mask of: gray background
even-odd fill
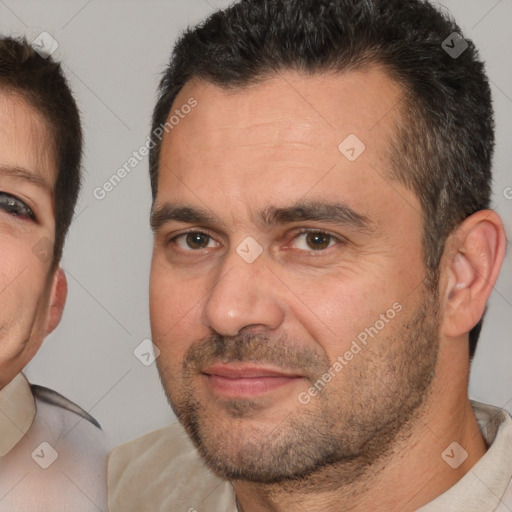
[[[26,371],[31,381],[54,388],[78,403],[97,418],[115,443],[123,442],[175,420],[160,388],[155,365],[145,367],[133,354],[134,349],[150,335],[148,316],[148,279],[152,239],[148,224],[150,193],[146,158],[112,191],[102,200],[96,199],[92,192],[114,174],[146,140],[159,77],[168,59],[172,45],[181,30],[229,2],[223,0],[169,0],[165,1],[103,0],[0,0],[0,30],[3,34],[26,35],[30,41],[46,30],[60,45],[53,55],[62,62],[82,112],[85,132],[84,186],[63,259],[69,282],[69,299],[62,324],[47,340]],[[505,220],[509,240],[512,233],[512,199],[506,199],[504,191],[512,185],[512,61],[511,0],[446,0],[441,2],[458,20],[466,36],[474,40],[487,64],[496,108],[497,142],[493,206]],[[473,369],[470,390],[472,398],[507,407],[512,413],[512,259],[509,252],[504,269],[493,294]]]

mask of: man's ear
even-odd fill
[[[486,304],[498,277],[504,258],[506,246],[506,237],[504,227],[500,217],[493,210],[481,210],[468,217],[455,231],[449,238],[447,245],[446,277],[443,297],[445,305],[443,318],[442,333],[448,337],[457,337],[468,333],[478,322],[484,313]]]
[[[62,317],[63,312],[67,297],[68,290],[67,279],[64,270],[59,267],[55,273],[53,280],[46,329],[46,335],[50,334],[58,325]]]

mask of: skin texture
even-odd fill
[[[504,256],[504,236],[500,218],[492,212],[477,212],[449,238],[436,287],[427,281],[422,242],[423,217],[416,195],[390,178],[386,155],[394,123],[399,122],[400,87],[377,67],[339,75],[308,76],[287,72],[242,90],[228,90],[200,82],[187,83],[174,104],[179,105],[194,97],[199,105],[164,138],[157,195],[152,217],[155,239],[150,291],[153,340],[162,353],[157,360],[161,378],[174,410],[212,470],[232,481],[241,508],[246,512],[276,510],[414,510],[454,485],[486,451],[467,397],[468,363],[467,333],[480,317]],[[352,212],[340,222],[318,217],[281,215],[279,222],[269,223],[269,209],[341,203]],[[441,452],[454,440],[469,452],[468,460],[455,471],[440,458]],[[337,147],[351,133],[367,146],[357,159],[349,161]],[[250,236],[263,251],[251,264],[241,257]],[[352,342],[373,326],[372,336],[356,350]],[[331,379],[315,393],[308,391],[326,373]],[[203,219],[182,208],[203,211]]]
[[[23,100],[14,94],[0,93],[0,388],[4,387],[20,372],[36,353],[46,335],[56,327],[60,320],[67,293],[66,278],[61,270],[51,271],[51,259],[40,251],[49,248],[54,237],[55,225],[53,205],[53,192],[56,174],[56,164],[47,124],[38,113]],[[27,206],[35,215],[31,219],[23,205]],[[9,203],[14,202],[15,211]]]

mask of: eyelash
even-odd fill
[[[293,240],[297,240],[300,236],[310,234],[316,234],[323,235],[330,238],[329,242],[335,241],[336,243],[323,249],[314,250],[314,249],[309,250],[299,249],[304,252],[317,253],[325,252],[334,245],[346,243],[343,237],[318,229],[303,229],[293,235]],[[192,234],[198,234],[207,236],[211,240],[215,241],[214,237],[206,231],[192,230],[180,234],[173,237],[168,241],[168,245],[173,244],[177,245],[177,240]],[[191,248],[187,249],[177,249],[185,252],[199,252],[205,249],[194,249]]]
[[[0,191],[0,208],[10,215],[18,218],[35,220],[35,216],[33,212],[29,206],[20,199],[13,195],[5,192]]]

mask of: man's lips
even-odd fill
[[[252,364],[222,363],[218,363],[205,368],[202,372],[212,390],[217,393],[225,396],[242,398],[243,397],[250,397],[261,394],[270,392],[282,387],[296,382],[304,377],[295,371],[289,370],[279,369]]]
[[[209,375],[223,377],[232,379],[249,378],[281,377],[290,378],[303,377],[297,371],[280,369],[255,364],[243,363],[218,363],[207,367],[202,370],[202,373]]]

